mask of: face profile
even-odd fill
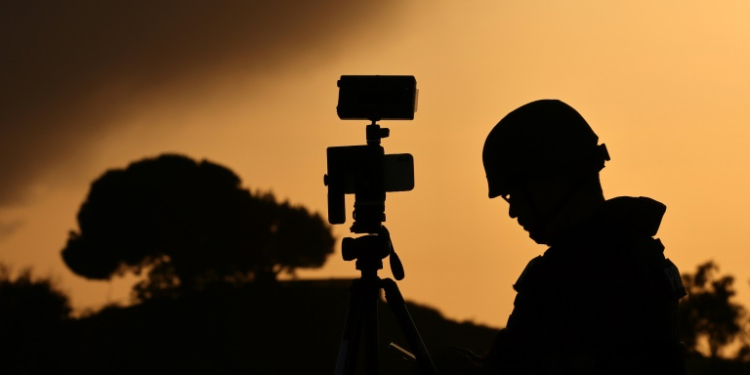
[[[516,219],[517,223],[528,233],[531,238],[538,242],[537,240],[540,236],[539,217],[534,217],[534,211],[527,195],[523,193],[523,189],[519,189],[510,194],[500,195],[508,203],[508,214],[511,219]]]
[[[562,194],[570,189],[566,189],[567,181],[563,178],[558,179],[549,179],[545,181],[521,181],[511,184],[510,193],[501,196],[508,204],[508,214],[511,219],[515,219],[522,228],[528,233],[531,239],[540,244],[548,244],[550,235],[554,232],[554,226],[559,209],[564,207],[566,197]]]

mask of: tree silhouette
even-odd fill
[[[149,271],[149,278],[134,289],[139,298],[151,298],[157,294],[199,289],[212,282],[274,281],[280,273],[293,274],[298,267],[320,267],[333,250],[334,239],[330,228],[319,215],[308,212],[304,207],[278,202],[271,193],[251,192],[241,187],[239,177],[225,167],[206,161],[197,162],[184,156],[167,154],[151,159],[146,159],[132,163],[124,170],[110,170],[94,182],[89,193],[78,214],[79,231],[71,231],[67,244],[62,251],[63,260],[76,274],[93,279],[108,279],[117,273]]]
[[[742,306],[731,301],[735,293],[733,286],[734,278],[730,276],[717,276],[718,266],[711,261],[698,266],[695,274],[683,274],[683,281],[688,295],[680,301],[680,329],[683,341],[687,347],[693,350],[697,349],[699,339],[704,336],[708,342],[711,357],[717,357],[721,349],[731,343],[742,334],[743,326],[742,322],[745,312]]]
[[[2,364],[4,373],[22,374],[29,373],[49,373],[57,370],[56,366],[60,361],[61,353],[57,350],[63,324],[69,317],[71,310],[67,296],[57,289],[51,280],[32,277],[31,269],[23,269],[14,278],[9,267],[0,263],[0,351],[4,359]]]

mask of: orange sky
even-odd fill
[[[364,122],[341,121],[336,117],[337,79],[342,74],[415,74],[420,92],[419,110],[413,122],[384,122],[392,136],[382,142],[388,153],[412,152],[415,159],[416,188],[411,192],[388,195],[387,223],[408,275],[399,283],[405,298],[436,307],[449,317],[503,326],[512,308],[513,284],[528,260],[543,252],[508,215],[505,201],[488,200],[480,154],[486,133],[509,111],[536,98],[558,98],[572,105],[587,119],[613,156],[602,173],[605,196],[649,196],[669,206],[659,233],[669,257],[684,271],[692,271],[698,263],[714,258],[723,272],[736,276],[740,302],[747,303],[750,256],[744,249],[750,186],[750,70],[750,3],[739,1],[518,2],[512,1],[405,1],[371,9],[338,10],[349,18],[332,16],[337,1],[331,0],[311,23],[313,29],[346,18],[346,25],[312,36],[305,25],[305,12],[284,13],[272,8],[274,47],[250,54],[260,38],[242,39],[232,27],[207,34],[205,44],[233,36],[236,40],[208,51],[218,58],[206,58],[186,45],[193,64],[170,72],[160,84],[143,84],[139,71],[151,80],[162,70],[148,70],[162,60],[145,58],[130,71],[112,59],[93,60],[92,67],[126,74],[104,74],[72,92],[84,92],[76,111],[61,111],[66,128],[48,142],[32,143],[5,158],[24,160],[24,151],[55,152],[54,156],[28,165],[35,173],[17,177],[25,198],[0,207],[0,228],[17,228],[0,239],[0,260],[17,267],[33,266],[38,274],[55,276],[79,309],[95,307],[107,301],[126,301],[132,277],[107,283],[87,281],[68,272],[59,255],[90,182],[109,169],[164,152],[178,152],[220,163],[237,172],[249,188],[272,189],[278,196],[326,213],[325,150],[330,145],[364,144]],[[342,261],[338,250],[323,269],[299,272],[302,277],[357,276],[353,264]],[[67,148],[53,148],[56,139],[81,143]],[[334,228],[339,237],[347,235],[347,224]],[[30,107],[28,118],[38,119],[40,108]],[[0,135],[13,138],[7,124]],[[171,32],[179,38],[181,23]],[[155,53],[133,47],[136,53]],[[90,128],[75,128],[88,121]]]

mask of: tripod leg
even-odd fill
[[[348,307],[344,330],[340,344],[335,373],[337,375],[352,375],[355,373],[361,329],[362,325],[363,295],[362,287],[360,279],[355,279],[352,283],[349,296]]]
[[[385,296],[388,304],[394,313],[408,342],[416,357],[420,370],[423,375],[437,375],[437,371],[429,353],[410,315],[407,310],[402,296],[396,283],[392,280],[387,278],[381,280],[381,285],[385,292]]]
[[[379,332],[378,309],[378,302],[380,298],[380,278],[376,277],[362,278],[364,291],[363,295],[364,325],[366,365],[366,369],[365,373],[368,375],[378,375],[379,359]]]

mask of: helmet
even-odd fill
[[[483,161],[489,185],[489,197],[492,198],[509,193],[509,187],[518,181],[537,180],[562,173],[575,174],[600,171],[609,157],[605,144],[597,145],[598,138],[583,117],[573,108],[559,100],[539,100],[527,104],[509,113],[492,129],[485,142],[483,152]]]

